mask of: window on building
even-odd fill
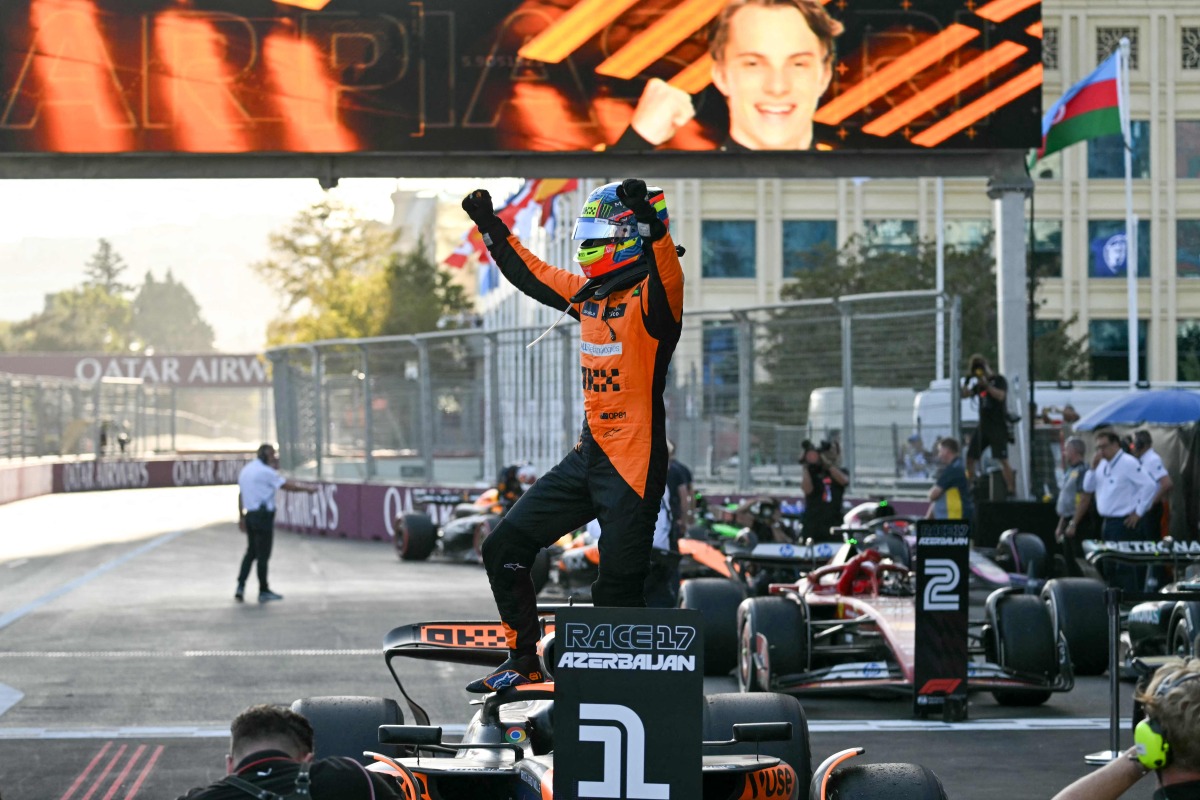
[[[1095,138],[1088,141],[1088,177],[1096,179],[1123,179],[1125,175],[1124,160],[1124,139],[1120,133]],[[1150,123],[1144,120],[1132,120],[1130,130],[1132,147],[1131,174],[1133,178],[1150,178]]]
[[[1129,376],[1128,357],[1128,320],[1121,319],[1109,320],[1097,319],[1089,322],[1089,357],[1092,380],[1127,381]],[[1148,329],[1148,321],[1138,320],[1138,380],[1145,380],[1148,373],[1146,344]]]
[[[1184,26],[1181,30],[1181,67],[1185,70],[1200,70],[1200,27],[1194,26]]]
[[[1131,70],[1137,70],[1139,66],[1139,32],[1137,28],[1129,27],[1097,27],[1096,32],[1096,63],[1100,64],[1119,48],[1121,39],[1127,37],[1130,41],[1129,64]]]
[[[754,221],[704,220],[701,225],[702,245],[702,278],[754,278],[756,274],[756,225]]]
[[[966,220],[945,220],[945,243],[947,247],[963,251],[975,249],[987,241],[991,233],[991,222],[987,219],[970,219]]]
[[[1059,70],[1059,28],[1046,25],[1043,30],[1042,53],[1042,61],[1044,69],[1049,70]]]
[[[1062,278],[1062,222],[1058,220],[1035,220],[1033,224],[1033,242],[1031,270],[1035,270],[1037,278]]]
[[[1176,244],[1177,248],[1176,263],[1176,272],[1179,277],[1194,278],[1200,278],[1200,219],[1178,219],[1177,223]]]
[[[802,271],[815,267],[823,254],[819,251],[837,251],[837,222],[830,220],[784,220],[783,225],[783,278],[794,277]]]
[[[737,412],[739,371],[736,323],[723,321],[705,321],[702,328],[704,399],[705,413]]]
[[[1177,372],[1176,379],[1180,381],[1200,381],[1200,320],[1182,320],[1178,323],[1177,334]]]
[[[1176,122],[1176,178],[1200,178],[1200,121],[1194,120],[1182,120]]]
[[[1113,278],[1125,276],[1126,255],[1125,226],[1124,220],[1093,220],[1088,222],[1088,236],[1090,252],[1090,276],[1094,278]],[[1138,277],[1150,277],[1151,249],[1150,224],[1149,220],[1139,220],[1137,225],[1138,253]]]
[[[905,255],[916,255],[918,241],[916,220],[887,219],[865,221],[865,236],[868,247],[868,254],[895,253]]]

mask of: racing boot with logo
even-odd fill
[[[547,679],[536,653],[527,655],[511,656],[490,674],[467,685],[466,691],[474,693],[485,693],[494,692],[507,687],[543,682]]]

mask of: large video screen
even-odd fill
[[[422,153],[652,151],[1023,149],[1039,144],[1041,108],[1041,0],[426,0],[17,0],[0,3],[0,153]]]

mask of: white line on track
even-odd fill
[[[809,722],[809,733],[884,733],[901,731],[936,733],[960,733],[986,731],[1050,731],[1107,730],[1110,722],[1109,718],[1081,718],[1077,719],[998,719],[956,723],[942,723],[898,720],[834,720]],[[0,740],[131,739],[170,739],[227,738],[229,734],[228,726],[125,726],[111,727],[49,729],[45,728],[0,728]],[[443,733],[450,736],[462,736],[467,726],[463,724],[441,724]],[[1130,719],[1121,719],[1120,724],[1123,730],[1130,724]]]
[[[114,659],[131,658],[140,659],[181,658],[203,658],[218,657],[222,658],[298,656],[309,657],[378,656],[382,655],[382,649],[287,649],[265,650],[194,650],[172,651],[149,650],[119,651],[30,651],[14,652],[0,651],[0,659],[95,659],[99,658]]]
[[[23,699],[24,694],[13,687],[0,683],[0,715],[2,715],[11,708]]]
[[[125,563],[182,535],[185,531],[180,530],[163,535],[125,554],[102,565],[23,606],[0,616],[0,630],[41,607],[82,586],[109,571]]]

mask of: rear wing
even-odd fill
[[[429,725],[428,713],[408,695],[393,664],[393,660],[400,657],[490,667],[498,666],[508,657],[509,649],[505,627],[502,622],[489,620],[443,621],[411,623],[394,628],[385,635],[383,643],[385,662],[400,692],[406,701],[418,725]],[[554,631],[554,612],[563,605],[539,605],[538,610],[542,636]]]
[[[1085,558],[1094,565],[1107,560],[1135,563],[1152,563],[1169,565],[1183,561],[1192,562],[1200,562],[1200,541],[1151,540],[1143,541],[1120,541],[1082,540],[1081,545]]]

